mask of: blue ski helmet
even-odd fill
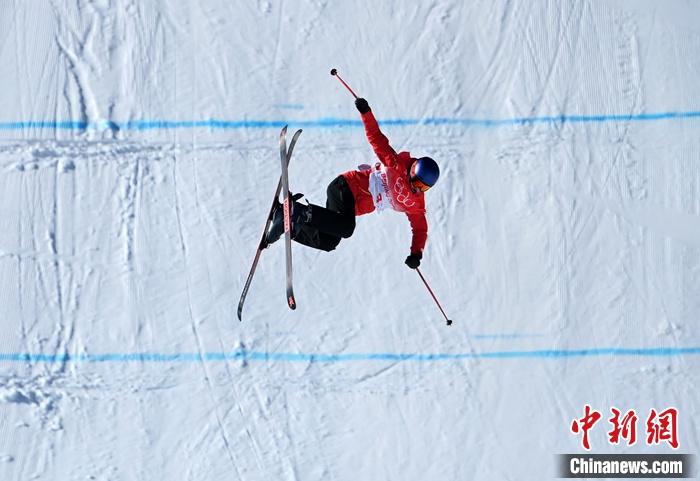
[[[428,187],[432,187],[438,180],[440,173],[437,163],[430,157],[421,157],[414,162],[411,168],[410,175],[411,181],[418,180]]]

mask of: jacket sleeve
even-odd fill
[[[425,213],[406,213],[411,226],[412,232],[412,242],[410,252],[414,254],[422,253],[427,240],[428,227]]]
[[[396,157],[397,155],[393,148],[391,147],[387,138],[381,131],[372,111],[369,111],[361,116],[367,138],[375,153],[381,162],[388,167],[394,167],[396,163]]]

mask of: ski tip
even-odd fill
[[[297,306],[296,303],[295,299],[293,296],[289,296],[288,299],[288,305],[290,309],[295,310]]]

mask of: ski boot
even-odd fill
[[[284,233],[284,211],[282,203],[276,202],[272,217],[272,221],[265,237],[265,249],[277,241]],[[309,207],[297,202],[304,195],[299,193],[291,195],[292,202],[290,212],[292,227],[292,238],[294,238],[296,232],[301,224],[309,222],[311,211]]]

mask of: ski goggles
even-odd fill
[[[411,180],[411,184],[413,188],[422,192],[425,192],[431,188],[432,187],[428,185],[416,178],[412,178]]]
[[[416,167],[416,163],[414,162],[409,171],[409,179],[412,187],[416,190],[423,192],[425,192],[431,188],[431,186],[426,184],[417,178],[415,174]]]

